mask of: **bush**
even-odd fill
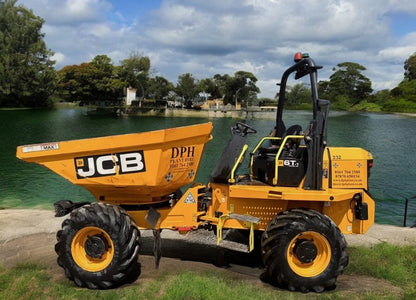
[[[359,111],[376,112],[380,112],[382,111],[382,107],[378,104],[374,103],[370,103],[365,100],[352,107],[351,111]]]
[[[311,103],[300,103],[300,104],[293,106],[292,106],[288,109],[299,110],[312,110],[313,104]]]
[[[411,113],[416,112],[416,103],[410,101],[405,99],[393,99],[385,104],[382,109],[383,111],[392,112],[402,112]]]
[[[348,97],[340,95],[341,96],[337,96],[332,100],[331,107],[332,109],[337,110],[350,110],[351,108]]]

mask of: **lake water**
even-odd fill
[[[99,116],[87,116],[82,108],[70,108],[45,111],[0,111],[0,153],[0,208],[31,207],[51,208],[54,202],[61,199],[70,199],[74,201],[93,201],[94,199],[87,191],[68,182],[56,174],[41,166],[20,161],[14,156],[18,145],[57,141],[154,130],[200,123],[211,121],[214,126],[213,134],[214,139],[208,143],[196,180],[206,184],[211,171],[229,138],[230,128],[238,120],[229,118],[179,118],[145,117],[116,118]],[[397,225],[401,225],[403,221],[404,199],[416,196],[416,117],[388,114],[330,112],[327,143],[331,146],[348,146],[361,147],[371,152],[374,157],[374,166],[371,172],[370,183],[370,192],[376,200],[376,222]],[[245,122],[258,130],[258,135],[249,135],[248,142],[252,147],[264,135],[268,134],[274,125],[274,120],[246,120]],[[285,117],[286,125],[300,124],[305,128],[311,117],[310,112],[298,111],[289,111]],[[408,218],[408,225],[413,224],[416,219],[416,199],[410,202]]]

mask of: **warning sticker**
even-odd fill
[[[188,194],[185,200],[184,199],[184,203],[194,203],[196,202],[194,197],[193,197],[192,193],[188,193]]]

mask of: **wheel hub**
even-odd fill
[[[314,240],[300,240],[298,241],[297,241],[295,246],[294,249],[294,253],[299,261],[302,263],[310,263],[316,259],[318,252],[317,248],[313,241]]]
[[[88,256],[92,258],[98,259],[101,258],[108,249],[108,245],[106,240],[103,236],[99,235],[96,235],[92,236],[88,236],[88,237],[85,243],[85,250]]]

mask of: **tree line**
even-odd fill
[[[66,66],[57,72],[57,86],[55,96],[66,101],[72,102],[79,101],[85,105],[98,99],[112,103],[122,102],[124,98],[123,89],[127,87],[136,88],[138,99],[152,99],[155,105],[165,105],[168,99],[181,99],[181,105],[190,108],[202,97],[213,99],[223,98],[226,104],[232,102],[237,94],[242,99],[247,99],[250,93],[258,93],[259,89],[254,83],[258,80],[251,72],[238,71],[233,76],[216,74],[213,78],[197,80],[192,74],[188,73],[178,76],[177,84],[175,85],[162,76],[151,76],[151,65],[150,58],[133,52],[128,58],[121,61],[119,66],[113,65],[110,58],[105,55],[98,55],[90,62],[78,65]]]
[[[45,21],[23,5],[16,5],[17,0],[0,0],[0,107],[47,107],[58,101],[77,102],[81,104],[88,104],[98,100],[113,105],[122,105],[126,87],[136,88],[138,100],[151,100],[152,105],[166,105],[168,100],[179,100],[182,107],[194,107],[208,99],[222,99],[225,105],[239,103],[244,106],[263,105],[276,105],[277,93],[274,99],[258,98],[260,91],[256,84],[258,79],[250,72],[241,70],[231,75],[215,74],[212,78],[197,79],[190,73],[179,75],[176,84],[161,76],[152,76],[150,57],[135,52],[115,66],[107,55],[97,55],[91,61],[75,65],[66,66],[59,70],[55,70],[55,62],[52,58],[54,53],[46,47],[41,29]],[[371,80],[364,75],[365,67],[355,62],[342,62],[333,69],[333,73],[328,80],[319,82],[318,90],[320,97],[331,100],[333,108],[344,110],[391,111],[416,112],[416,51],[404,63],[404,77],[402,82],[392,90],[373,91]],[[306,84],[300,83],[288,88],[286,95],[288,108],[310,108],[310,89]]]
[[[361,73],[367,69],[358,63],[348,62],[340,63],[333,69],[334,73],[330,76],[328,81],[319,81],[318,86],[318,95],[322,98],[331,100],[332,109],[344,110],[367,111],[380,112],[384,111],[389,112],[416,112],[416,51],[404,63],[404,77],[397,87],[393,88],[392,90],[386,89],[374,92],[371,86],[371,80]],[[294,108],[307,108],[310,104],[310,90],[305,84],[301,83],[292,87],[288,94],[288,105]]]

